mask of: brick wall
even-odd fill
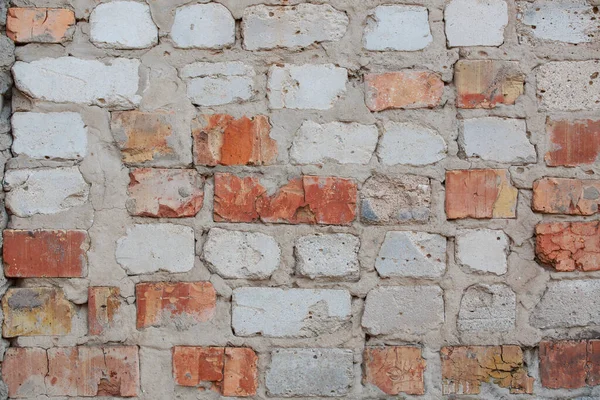
[[[600,399],[600,16],[598,0],[334,0],[323,2],[260,0],[177,1],[1,0],[0,7],[0,162],[4,171],[0,226],[3,230],[2,324],[0,398],[60,399],[109,396],[151,399],[333,397],[368,400],[398,395],[427,399],[454,398]]]

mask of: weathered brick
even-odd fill
[[[6,207],[14,214],[21,217],[27,217],[37,214],[54,214],[65,211],[71,208],[84,205],[87,201],[89,193],[89,185],[84,179],[77,167],[64,167],[60,168],[49,168],[29,169],[9,170],[5,173],[4,182],[4,189],[6,193]]]
[[[539,344],[540,378],[542,386],[553,389],[565,388],[566,389],[574,389],[586,386],[587,370],[587,355],[588,345],[586,341],[560,341],[552,342],[544,341]]]
[[[4,276],[9,277],[20,278],[43,277],[82,277],[86,275],[87,263],[86,253],[89,246],[89,239],[86,231],[78,230],[39,230],[31,231],[6,229],[3,233],[3,248]]]
[[[548,166],[567,166],[590,165],[600,162],[600,120],[554,120],[548,119],[546,123],[546,130],[549,140],[549,150],[545,156],[545,161]]]
[[[280,263],[281,251],[277,242],[273,237],[262,233],[225,230],[213,227],[209,232],[203,248],[205,261],[209,264],[209,268],[223,278],[267,279],[276,271]]]
[[[348,234],[339,233],[337,234],[319,234],[300,237],[295,244],[296,268],[296,274],[302,276],[308,277],[312,279],[319,278],[358,278],[360,266],[358,259],[358,253],[360,245],[360,240],[355,236]]]
[[[586,180],[559,178],[543,178],[533,182],[533,194],[532,209],[538,212],[550,214],[591,215],[598,213],[600,202],[600,180]]]
[[[155,283],[140,283],[136,285],[137,319],[137,328],[140,329],[152,326],[163,326],[172,321],[177,320],[178,325],[205,322],[213,318],[216,311],[216,291],[210,282],[179,282],[175,283],[163,282]]]
[[[532,326],[542,329],[557,328],[582,327],[600,324],[600,300],[598,293],[600,290],[600,280],[580,280],[574,280],[550,281],[541,299],[530,315],[530,322]]]
[[[116,58],[108,60],[91,60],[72,57],[62,57],[58,58],[44,58],[29,62],[17,61],[12,68],[15,84],[18,89],[30,97],[36,100],[60,103],[75,103],[105,107],[113,109],[128,109],[135,108],[141,102],[141,97],[138,93],[140,80],[139,75],[140,61],[136,59]]]
[[[244,397],[256,395],[258,384],[258,370],[257,366],[258,358],[254,351],[249,348],[239,348],[227,347],[225,350],[224,373],[222,390],[223,396],[230,397]]]
[[[111,120],[111,131],[121,152],[122,161],[127,165],[138,165],[160,167],[177,167],[191,165],[191,153],[192,141],[188,132],[176,124],[176,114],[172,112],[164,112],[158,111],[152,112],[128,111],[126,112],[113,112]]]
[[[399,51],[414,51],[423,49],[429,45],[433,40],[429,26],[428,15],[428,11],[426,7],[407,5],[383,5],[377,7],[371,11],[365,29],[363,40],[363,45],[366,50],[387,51],[392,50]]]
[[[600,223],[596,221],[588,222],[569,222],[541,223],[536,226],[536,255],[541,262],[552,267],[558,271],[595,271],[600,270]]]
[[[8,396],[12,398],[33,398],[46,393],[45,381],[44,380],[48,373],[48,362],[46,350],[39,348],[24,348],[12,347],[6,350],[2,367],[2,380],[8,385]]]
[[[599,84],[600,60],[589,60],[587,61],[576,61],[548,62],[536,68],[537,96],[542,110],[563,111],[594,110],[600,110],[600,92],[597,88]]]
[[[292,397],[299,396],[322,397],[343,396],[349,393],[354,378],[353,367],[353,354],[351,350],[343,349],[316,349],[297,348],[293,349],[282,349],[274,350],[271,354],[271,363],[266,373],[265,381],[268,395],[278,397]]]
[[[521,348],[513,345],[503,346],[468,346],[444,347],[440,350],[442,366],[442,391],[443,395],[462,394],[468,395],[479,394],[482,383],[493,383],[503,388],[509,389],[511,394],[532,394],[534,379],[528,375]]]
[[[101,335],[107,331],[118,326],[117,316],[122,304],[120,295],[120,291],[118,287],[89,287],[88,292],[88,331],[90,335]]]
[[[268,117],[263,115],[258,115],[252,118],[244,117],[238,119],[226,114],[202,115],[192,122],[192,133],[194,141],[194,164],[199,165],[213,166],[220,165],[265,165],[275,163],[277,156],[277,142],[270,137],[270,131],[271,127]]]
[[[234,222],[253,222],[259,220],[270,223],[289,223],[328,224],[347,225],[355,219],[357,190],[356,184],[347,178],[306,176],[292,180],[272,196],[268,195],[265,187],[261,185],[258,179],[254,177],[241,178],[231,174],[223,173],[216,173],[215,180],[214,219],[219,222],[223,221]]]
[[[447,149],[446,143],[442,136],[436,131],[425,126],[409,122],[404,123],[394,122],[388,122],[384,124],[384,132],[378,147],[377,152],[381,163],[385,165],[391,165],[402,164],[418,166],[436,163],[446,157]]]
[[[421,349],[417,347],[405,346],[386,346],[384,347],[366,347],[364,354],[365,373],[364,382],[376,386],[384,393],[388,395],[397,395],[401,393],[413,395],[421,395],[425,393],[423,375],[427,364],[421,355]]]
[[[175,16],[171,30],[171,36],[176,47],[183,48],[219,49],[234,44],[235,40],[235,21],[231,13],[223,4],[213,3],[209,4],[194,4],[181,7],[176,10]]]
[[[429,71],[405,70],[404,71],[365,75],[365,101],[368,108],[372,111],[381,111],[389,109],[400,109],[433,108],[440,105],[444,89],[444,84],[438,74]]]
[[[457,323],[459,331],[464,332],[505,332],[514,329],[516,317],[516,296],[510,287],[504,284],[497,284],[491,285],[481,284],[477,284],[470,287],[465,291],[461,300],[459,313]]]
[[[165,169],[139,168],[130,171],[130,182],[128,188],[128,194],[127,209],[131,215],[148,217],[167,218],[193,217],[199,212],[203,205],[204,193],[203,189],[204,181],[201,175],[195,169]]]
[[[383,286],[370,290],[366,297],[364,314],[362,320],[362,325],[370,335],[385,335],[403,333],[422,335],[431,330],[437,329],[444,321],[444,307],[443,292],[439,286]]]
[[[378,128],[374,125],[366,125],[355,123],[346,123],[334,122],[321,124],[311,121],[305,121],[295,135],[290,150],[291,162],[295,164],[325,164],[331,162],[343,164],[368,164],[376,147],[378,139]]]
[[[285,289],[262,287],[245,287],[233,290],[232,311],[232,326],[236,336],[250,336],[261,335],[267,337],[313,337],[326,333],[330,333],[347,328],[351,314],[350,293],[345,290],[317,289]]]
[[[480,219],[487,218],[516,218],[516,206],[518,191],[511,183],[508,170],[493,169],[485,170],[455,170],[446,172],[446,192],[445,207],[447,219],[476,218]]]
[[[75,307],[66,299],[61,289],[41,288],[12,288],[8,290],[2,299],[2,308],[4,315],[3,336],[8,338],[19,336],[49,336],[66,335],[71,332],[73,318],[76,312]]]
[[[339,11],[327,4],[319,4],[301,3],[293,6],[274,6],[258,5],[245,8],[242,19],[243,42],[245,50],[265,50],[277,48],[301,49],[315,43],[337,41],[345,35],[349,21],[348,16],[343,12]]]
[[[489,273],[493,273],[497,275],[502,275],[507,272],[508,264],[507,259],[509,251],[509,238],[502,230],[476,229],[459,231],[455,238],[455,256],[456,262],[467,269],[472,272]]]
[[[102,3],[95,7],[89,18],[90,30],[90,41],[97,46],[120,49],[142,49],[158,44],[158,29],[154,23],[150,12],[150,8],[147,4],[134,1],[114,1],[107,3]]]
[[[523,94],[524,76],[520,71],[517,62],[489,60],[459,60],[455,65],[454,81],[457,91],[457,107],[466,109],[483,108],[495,108],[498,104],[513,105],[519,96]]]
[[[447,5],[444,12],[445,28],[447,40],[450,47],[465,46],[500,46],[504,41],[504,30],[508,23],[508,7],[506,1],[502,0],[452,0]]]
[[[73,11],[67,9],[51,8],[9,8],[6,21],[6,33],[9,38],[18,43],[30,43],[34,42],[45,43],[60,43],[71,39],[74,31],[72,28],[75,23],[75,15]]]
[[[374,175],[364,183],[360,192],[361,198],[361,218],[364,223],[372,224],[422,223],[429,220],[431,203],[431,188],[429,178],[415,175],[397,175],[393,177],[381,175]]]
[[[282,66],[273,65],[269,70],[267,91],[270,109],[307,109],[326,110],[332,108],[337,100],[345,94],[348,80],[348,73],[346,69],[338,67],[332,64],[314,64],[296,65],[286,64]]]

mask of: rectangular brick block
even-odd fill
[[[417,347],[405,346],[387,346],[379,348],[366,348],[364,353],[365,373],[364,382],[376,386],[387,395],[396,395],[403,393],[414,395],[420,395],[424,394],[424,385],[423,374],[426,366],[426,362],[421,355],[421,349]]]
[[[437,74],[429,71],[424,71],[404,70],[406,71],[393,72],[378,74],[368,74],[364,76],[365,84],[365,99],[367,107],[372,111],[382,111],[388,109],[400,109],[433,108],[440,105],[444,89],[444,84]]]
[[[21,336],[35,336],[40,335],[45,336],[66,335],[71,332],[73,318],[76,312],[73,304],[66,299],[62,290],[51,288],[39,287],[41,288],[17,288],[9,289],[2,299],[2,308],[4,315],[3,336],[7,338]]]
[[[87,261],[86,253],[89,246],[89,239],[86,231],[80,230],[39,230],[31,231],[6,229],[3,233],[3,250],[4,272],[6,277],[22,278],[41,277],[86,277]]]
[[[459,394],[471,395],[480,393],[481,383],[493,383],[503,388],[509,389],[511,394],[532,394],[534,378],[528,376],[527,370],[523,360],[523,354],[520,347],[511,345],[503,346],[469,346],[443,347],[440,352],[442,365],[442,393],[446,395]]]
[[[48,373],[48,362],[46,350],[39,348],[25,348],[11,347],[6,350],[2,367],[2,379],[6,384],[8,388],[8,396],[11,398],[34,398],[40,395],[46,394],[45,379]]]
[[[178,325],[187,325],[210,320],[214,316],[216,309],[216,292],[212,284],[208,282],[178,282],[174,283],[164,282],[140,283],[136,285],[137,319],[137,328],[141,329],[152,326],[161,326],[177,320]]]
[[[550,147],[545,156],[545,161],[548,166],[569,166],[588,165],[600,162],[600,120],[554,120],[548,119],[546,123],[546,131],[549,138],[549,143]]]
[[[600,222],[571,222],[541,223],[536,226],[536,255],[541,262],[552,267],[558,271],[573,271],[577,270],[586,271],[595,271],[600,270]]]
[[[446,172],[446,196],[445,205],[447,219],[475,218],[479,219],[492,218],[516,218],[516,207],[518,191],[511,183],[508,170],[496,169],[489,169],[485,170],[455,170]]]
[[[175,383],[182,386],[199,387],[204,383],[211,383],[210,389],[228,397],[246,397],[255,395],[258,384],[258,373],[257,364],[258,358],[255,352],[250,348],[214,347],[198,347],[176,346],[173,349],[173,374]]]
[[[532,209],[538,212],[550,214],[561,214],[589,216],[598,213],[600,202],[600,180],[587,180],[560,178],[543,178],[533,182],[533,196]]]
[[[117,326],[115,318],[121,306],[120,290],[116,287],[90,287],[88,290],[88,330],[90,335],[101,335],[106,331]]]
[[[273,195],[269,196],[265,187],[261,185],[258,178],[252,177],[242,178],[228,173],[217,173],[215,179],[214,220],[218,222],[255,222],[259,220],[269,223],[314,224],[324,224],[349,225],[356,217],[357,186],[352,180],[334,177],[305,176],[292,180]]]
[[[30,43],[34,42],[43,43],[60,43],[71,39],[74,31],[72,28],[76,22],[74,12],[68,9],[40,8],[11,8],[8,10],[6,24],[7,36],[17,43]]]
[[[586,386],[587,370],[586,372],[587,356],[587,341],[563,341],[551,342],[543,341],[539,345],[540,375],[542,386],[553,389],[563,388],[570,389],[580,388]]]

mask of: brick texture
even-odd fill
[[[421,356],[421,349],[416,347],[396,346],[391,346],[382,348],[367,348],[364,355],[365,361],[365,381],[370,384],[375,385],[385,393],[389,395],[396,395],[403,393],[414,395],[419,395],[424,394],[424,386],[423,375],[426,364],[425,360]]]
[[[600,202],[600,180],[588,180],[557,178],[543,178],[533,183],[533,196],[532,209],[535,211],[548,214],[560,214],[589,216],[598,213]]]
[[[73,11],[65,9],[41,8],[10,8],[7,15],[6,26],[8,37],[18,43],[59,43],[70,39],[72,35],[72,28],[75,23],[75,15]]]
[[[600,120],[552,120],[548,119],[546,126],[546,130],[549,138],[550,150],[545,154],[545,159],[548,166],[567,166],[590,165],[598,162],[600,153]]]
[[[403,71],[380,74],[370,74],[365,76],[365,96],[367,107],[372,111],[380,111],[388,109],[399,109],[432,108],[440,104],[443,93],[444,87],[443,83],[437,74],[426,71]]]
[[[596,340],[586,340],[574,341],[565,340],[553,342],[546,341],[540,342],[539,349],[540,373],[541,382],[544,387],[555,389],[563,388],[568,389],[574,389],[586,386],[594,386],[600,384],[600,341]]]

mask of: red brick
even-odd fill
[[[440,104],[444,89],[444,84],[438,75],[432,72],[424,71],[404,70],[406,71],[384,73],[382,74],[369,74],[365,75],[365,99],[367,107],[372,111],[380,111],[388,109],[400,109],[433,108]]]
[[[559,178],[543,178],[534,182],[533,187],[533,196],[532,209],[538,212],[552,214],[585,215],[586,216],[597,214],[600,203],[600,180],[586,180]]]
[[[545,387],[553,389],[563,388],[572,389],[578,388],[586,386],[586,381],[587,345],[586,341],[560,341],[556,342],[541,342],[539,346],[540,372],[541,383]]]
[[[101,335],[107,330],[116,327],[116,317],[121,305],[120,290],[116,287],[90,287],[88,290],[88,329],[90,335]]]
[[[17,278],[44,277],[82,277],[86,275],[87,258],[86,253],[89,246],[89,239],[86,231],[76,230],[39,230],[31,231],[6,229],[3,234],[3,255],[5,276]]]
[[[523,92],[524,75],[518,71],[517,63],[508,61],[478,60],[461,60],[456,63],[454,80],[457,91],[457,107],[466,109],[481,108],[489,109],[501,104],[512,105]]]
[[[261,165],[272,164],[277,158],[277,142],[270,137],[270,124],[267,116],[259,115],[251,119],[245,116],[238,119],[226,114],[216,114],[214,115],[204,115],[193,122],[192,134],[194,139],[194,162],[198,165],[214,166],[219,165]]]
[[[48,372],[48,363],[45,349],[38,348],[19,348],[11,347],[6,350],[2,364],[2,379],[8,387],[8,396],[11,398],[18,398],[27,397],[34,398],[39,395],[44,395],[46,392],[44,380]]]
[[[516,218],[517,189],[511,185],[509,174],[507,170],[500,170],[488,169],[486,170],[455,170],[446,172],[446,197],[445,204],[447,219],[474,218]]]
[[[6,24],[7,36],[17,43],[29,43],[33,42],[48,43],[59,43],[71,39],[73,30],[72,28],[75,23],[75,15],[73,11],[65,9],[41,8],[11,8],[8,10]]]
[[[534,379],[528,376],[523,360],[523,354],[520,347],[511,345],[505,346],[467,346],[447,347],[441,348],[442,374],[442,393],[446,395],[451,394],[464,394],[468,395],[479,394],[481,383],[493,383],[501,387],[509,389],[512,394],[532,394]]]
[[[137,328],[141,329],[146,327],[163,325],[176,318],[184,322],[204,322],[210,320],[214,316],[216,308],[216,291],[210,282],[179,282],[175,283],[163,282],[155,283],[140,283],[136,285],[137,317]]]
[[[590,386],[596,386],[600,384],[600,340],[589,340],[587,344],[587,384]]]
[[[402,393],[417,395],[424,394],[424,387],[423,374],[426,366],[426,362],[421,355],[421,349],[416,347],[402,346],[388,346],[381,348],[367,348],[364,355],[365,365],[365,382],[376,386],[385,393],[389,395],[396,395]]]
[[[258,371],[257,366],[258,358],[255,352],[249,348],[225,348],[225,355],[224,372],[222,394],[228,397],[244,397],[256,395],[258,383]]]
[[[203,177],[194,169],[173,169],[139,168],[130,171],[130,181],[128,189],[129,199],[127,203],[127,207],[131,215],[148,217],[169,218],[194,217],[202,208],[204,196],[203,188],[204,184]]]
[[[541,262],[554,268],[558,271],[573,271],[577,270],[588,271],[595,271],[600,270],[600,222],[596,221],[590,222],[575,222],[543,223],[536,225],[536,255]]]
[[[273,195],[269,196],[257,178],[251,177],[241,178],[234,175],[220,173],[215,175],[214,220],[220,222],[254,222],[259,220],[270,223],[313,224],[329,224],[346,225],[352,222],[356,216],[356,209],[357,191],[356,184],[350,180],[336,177],[322,177],[306,176],[292,180]]]
[[[600,162],[600,120],[576,120],[572,121],[566,120],[553,120],[547,119],[546,128],[550,143],[550,149],[545,156],[547,166],[573,166],[594,164]]]

